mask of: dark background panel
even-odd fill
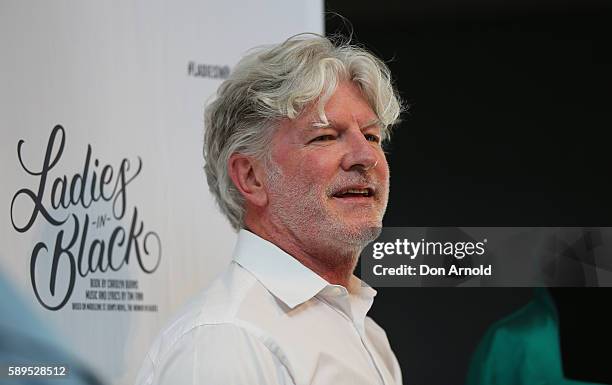
[[[369,314],[374,320],[384,328],[401,367],[405,385],[448,384],[455,385],[464,383],[472,353],[486,330],[494,321],[506,316],[526,303],[532,296],[532,289],[486,288],[377,288],[378,293],[373,308]]]
[[[401,95],[409,107],[387,147],[391,173],[391,196],[384,226],[563,226],[612,226],[611,142],[608,133],[612,126],[612,3],[600,1],[566,1],[436,0],[365,2],[326,0],[326,29],[328,34],[353,32],[353,38],[388,62]],[[486,328],[494,321],[512,312],[532,298],[531,288],[381,288],[371,315],[385,328],[402,367],[406,384],[463,384],[470,356]],[[347,19],[351,27],[334,11]]]

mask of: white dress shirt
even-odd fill
[[[390,347],[384,330],[366,315],[377,292],[353,276],[349,289],[329,283],[273,244],[246,230],[240,230],[234,253],[234,260],[223,273],[186,308],[156,339],[146,357],[137,379],[137,385],[167,384],[172,385],[216,384],[221,385],[244,384],[306,384],[346,385],[401,384],[401,372],[396,358]]]

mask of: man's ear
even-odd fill
[[[230,156],[228,163],[228,169],[229,175],[236,187],[245,199],[249,203],[259,207],[263,207],[267,204],[268,200],[267,192],[263,183],[264,171],[259,162],[252,158],[242,154],[235,153]]]

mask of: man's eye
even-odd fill
[[[319,141],[328,141],[333,140],[336,138],[332,135],[321,135],[323,136],[319,136],[313,139],[312,142]]]
[[[366,134],[365,137],[367,140],[373,142],[378,143],[380,142],[380,138],[378,136],[371,134]]]

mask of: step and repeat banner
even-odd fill
[[[131,384],[154,337],[169,319],[194,293],[204,288],[230,260],[235,235],[213,201],[205,181],[202,156],[203,106],[242,55],[253,46],[279,42],[298,32],[323,32],[323,5],[321,1],[246,0],[236,1],[5,1],[0,2],[0,148],[0,296],[2,300],[1,333],[62,346],[108,384]]]

